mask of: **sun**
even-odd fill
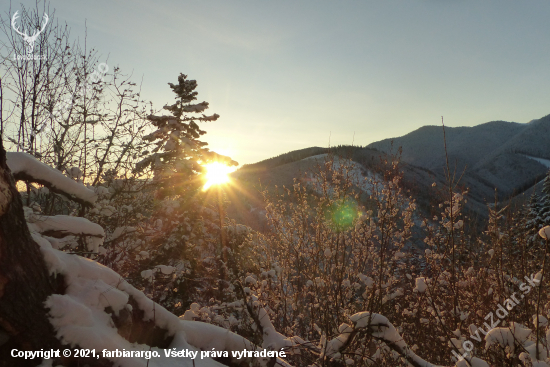
[[[231,167],[219,162],[215,162],[204,165],[205,169],[206,167],[205,180],[206,182],[202,190],[206,190],[213,185],[217,185],[224,184],[230,182],[229,173],[235,171],[235,167]]]

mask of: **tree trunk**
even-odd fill
[[[42,358],[28,359],[12,357],[11,353],[15,348],[19,351],[62,350],[69,347],[58,340],[48,317],[48,311],[43,304],[51,294],[65,294],[65,278],[59,274],[55,277],[49,275],[48,270],[39,246],[33,239],[28,229],[24,216],[22,200],[16,188],[14,179],[6,163],[6,153],[0,140],[0,367],[26,366],[36,366],[43,362]],[[120,312],[118,316],[111,314],[112,319],[120,335],[131,342],[146,343],[152,347],[169,348],[172,338],[167,329],[157,327],[153,321],[145,321],[143,312],[135,301],[130,300],[134,307],[131,312]],[[66,357],[62,355],[54,360],[54,365],[61,365],[69,367],[110,367],[114,364],[106,358],[96,358]],[[112,310],[105,309],[109,314]]]
[[[44,302],[48,296],[55,292],[56,283],[63,284],[63,280],[55,282],[50,278],[42,255],[38,246],[31,237],[24,218],[22,200],[15,186],[14,180],[6,163],[6,152],[0,142],[0,331],[8,335],[10,339],[0,347],[0,366],[29,365],[37,365],[42,359],[32,360],[16,359],[11,356],[11,349],[27,350],[56,349],[61,348],[61,343],[55,338],[55,334],[47,316],[47,311],[44,306]]]
[[[50,276],[39,246],[33,239],[28,229],[24,216],[22,200],[16,188],[14,179],[6,163],[6,153],[0,141],[0,367],[26,366],[36,366],[42,362],[42,358],[28,359],[11,357],[12,350],[16,349],[20,351],[61,350],[70,347],[61,343],[55,336],[55,331],[51,325],[44,303],[50,294],[65,294],[65,281],[62,275]],[[158,329],[152,322],[143,322],[143,312],[135,305],[131,318],[130,329],[125,331],[126,324],[118,317],[112,315],[114,323],[123,330],[118,332],[129,340],[146,340],[153,343],[152,345],[167,348],[171,339],[166,337],[167,330]],[[61,355],[53,364],[74,367],[86,365],[93,367],[112,366],[112,362],[104,358],[65,358]]]

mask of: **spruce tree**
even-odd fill
[[[137,234],[129,258],[133,260],[128,264],[127,273],[129,278],[154,299],[170,310],[178,312],[186,309],[192,301],[201,302],[203,291],[210,288],[204,284],[204,279],[210,279],[217,274],[215,259],[220,230],[218,212],[205,207],[206,195],[202,190],[203,183],[199,176],[205,164],[212,162],[217,162],[229,165],[238,165],[232,159],[209,150],[201,139],[206,132],[199,127],[198,123],[218,120],[219,115],[213,114],[208,116],[203,113],[209,106],[208,102],[193,103],[197,98],[197,81],[187,79],[186,75],[180,73],[177,84],[168,83],[175,95],[176,103],[163,107],[171,114],[160,116],[150,114],[147,118],[157,130],[144,137],[153,148],[136,167],[135,172],[154,174],[151,184],[154,199],[143,234]]]
[[[208,102],[193,103],[197,98],[198,92],[195,91],[198,83],[194,80],[188,80],[186,75],[180,74],[178,78],[178,84],[167,83],[176,95],[176,102],[163,108],[172,114],[163,116],[150,115],[146,118],[157,128],[154,132],[144,137],[144,140],[149,141],[154,147],[151,152],[145,152],[148,156],[137,164],[136,171],[143,171],[149,167],[153,170],[156,184],[162,197],[174,194],[180,194],[190,189],[197,190],[201,184],[195,180],[197,174],[202,173],[204,164],[215,161],[229,165],[237,165],[238,163],[225,156],[213,152],[206,148],[207,143],[199,140],[206,132],[200,128],[197,122],[203,122],[216,121],[219,117],[218,113],[208,116],[203,113],[209,106]]]

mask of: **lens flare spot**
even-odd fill
[[[358,204],[351,200],[348,199],[335,202],[329,209],[327,213],[327,218],[332,227],[339,231],[344,231],[352,227],[359,216]]]

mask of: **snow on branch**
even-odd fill
[[[249,314],[255,323],[262,335],[263,347],[270,350],[280,350],[288,348],[294,348],[297,344],[293,338],[288,338],[276,331],[275,327],[273,325],[265,308],[261,307],[257,297],[255,295],[247,296],[250,292],[250,288],[244,288],[240,282],[235,282],[236,289],[240,292]],[[300,338],[297,343],[304,342]]]
[[[64,215],[46,216],[34,214],[29,208],[25,208],[25,215],[30,232],[58,238],[70,235],[80,235],[87,236],[86,243],[89,251],[98,252],[99,248],[103,243],[105,236],[104,229],[99,225],[81,217],[76,217]]]
[[[353,330],[365,330],[375,338],[383,342],[406,359],[413,367],[441,367],[432,364],[424,360],[417,355],[410,349],[394,327],[385,316],[379,314],[367,312],[360,312],[351,316],[350,319],[353,323]],[[346,333],[351,333],[347,329]]]
[[[91,205],[95,203],[97,196],[94,192],[83,185],[67,177],[57,170],[37,160],[31,154],[20,152],[7,152],[7,164],[16,180],[21,180],[33,182],[43,185],[52,191],[66,196],[70,199],[85,205]]]
[[[228,330],[202,322],[183,320],[150,299],[142,292],[133,287],[114,271],[94,261],[54,249],[49,241],[35,232],[33,237],[40,247],[50,274],[63,276],[66,286],[65,294],[56,294],[49,296],[45,303],[49,311],[50,321],[55,330],[57,337],[65,344],[82,348],[100,350],[126,350],[131,356],[123,358],[112,355],[105,357],[119,367],[193,367],[196,361],[186,357],[165,356],[165,352],[168,348],[177,351],[185,349],[199,353],[209,351],[225,352],[234,365],[251,365],[252,357],[232,352],[262,350],[248,340]],[[131,326],[131,322],[151,322],[158,328],[165,331],[169,345],[162,347],[130,342],[114,327],[113,319],[127,319]],[[292,367],[280,358],[254,358],[263,367],[274,366]],[[198,365],[205,367],[219,367],[224,366],[210,358],[201,358]],[[159,357],[148,360],[134,356],[145,353],[156,353]],[[137,315],[135,307],[142,311],[142,320],[137,320],[130,315]]]
[[[321,358],[326,357],[330,359],[340,359],[344,351],[351,343],[358,333],[364,331],[373,337],[384,343],[390,348],[405,358],[410,365],[416,367],[443,367],[426,361],[414,353],[407,345],[396,329],[385,316],[379,314],[367,312],[359,312],[350,317],[352,325],[344,323],[339,327],[340,334],[331,340],[324,343],[320,349],[309,342],[305,341],[298,337],[286,337],[275,330],[266,310],[262,307],[256,296],[250,294],[250,290],[242,286],[240,282],[235,282],[236,289],[242,294],[244,304],[262,335],[264,348],[274,350],[288,349],[291,354],[294,348],[304,347],[318,353]],[[455,367],[490,367],[486,362],[476,357],[472,357],[456,362]]]
[[[218,114],[214,114],[209,116],[207,116],[203,114],[202,117],[196,118],[197,120],[204,121],[216,121],[220,116]]]
[[[156,126],[160,128],[164,127],[165,126],[174,126],[178,124],[178,121],[176,117],[170,116],[163,115],[163,116],[148,115],[147,118],[150,121]]]
[[[230,331],[211,324],[197,321],[192,321],[182,320],[181,323],[186,333],[186,338],[188,343],[202,350],[211,350],[237,352],[262,350],[260,348],[241,336]],[[287,362],[277,357],[274,365],[286,367],[292,367]],[[234,362],[246,362],[249,366],[253,362],[251,358],[246,356],[239,359],[234,360]],[[254,358],[260,365],[269,366],[269,359]]]
[[[194,104],[190,104],[182,107],[182,111],[185,112],[202,112],[206,109],[208,108],[209,104],[206,102],[202,102],[200,103]]]
[[[367,312],[360,312],[351,316],[350,319],[353,323],[353,327],[343,324],[347,327],[340,327],[341,334],[327,344],[327,352],[329,349],[332,354],[338,353],[342,346],[348,344],[349,340],[359,331],[365,331],[375,338],[383,342],[390,348],[405,358],[413,367],[443,367],[429,363],[414,353],[407,345],[396,329],[385,316],[379,314]],[[465,367],[463,366],[486,367],[490,366],[484,361],[474,357],[467,361],[463,360],[460,361],[454,366]]]

